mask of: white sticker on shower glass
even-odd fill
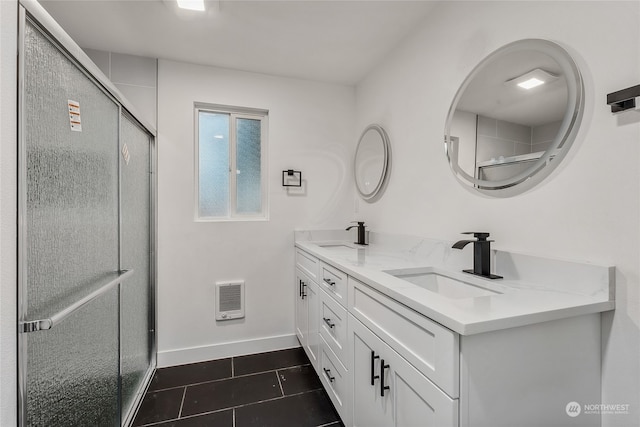
[[[78,102],[72,100],[68,100],[68,106],[70,125],[72,131],[82,132],[81,117],[80,110],[80,106]]]
[[[123,159],[124,159],[126,165],[128,165],[128,164],[130,160],[130,155],[127,144],[125,143],[124,143],[121,151]]]

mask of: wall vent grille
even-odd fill
[[[236,281],[232,282],[216,282],[216,320],[230,320],[244,317],[244,281]]]

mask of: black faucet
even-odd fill
[[[365,227],[364,222],[359,222],[358,220],[357,225],[350,226],[346,228],[346,231],[350,230],[351,228],[358,227],[357,234],[357,241],[353,243],[355,243],[361,245],[367,245],[365,237]],[[356,223],[356,220],[352,222]]]
[[[486,232],[465,232],[461,234],[473,234],[477,240],[461,240],[455,243],[451,248],[459,249],[463,249],[467,244],[472,243],[474,244],[474,268],[471,270],[463,270],[463,272],[491,279],[499,279],[503,277],[496,275],[490,273],[490,246],[491,240],[487,240],[490,234]]]

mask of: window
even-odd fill
[[[229,107],[196,104],[196,163],[197,195],[196,218],[202,220],[240,220],[267,219],[266,163],[267,111]]]

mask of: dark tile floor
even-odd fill
[[[290,349],[178,366],[158,369],[143,400],[133,425],[138,426],[177,427],[316,427],[344,427],[302,348]]]

